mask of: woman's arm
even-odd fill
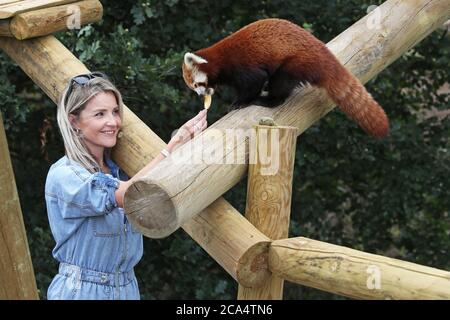
[[[170,153],[177,148],[188,141],[192,138],[194,134],[197,134],[204,130],[207,126],[207,110],[205,109],[200,112],[193,118],[188,121],[180,128],[175,136],[171,139],[166,148]],[[135,181],[145,175],[152,168],[158,163],[166,157],[160,153],[151,161],[131,178],[127,181],[121,181],[118,188],[115,193],[116,200],[119,207],[123,208],[123,203],[124,195],[129,186]]]

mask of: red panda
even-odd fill
[[[369,134],[377,138],[385,137],[389,130],[389,121],[384,111],[366,90],[362,83],[341,64],[324,43],[302,28],[286,20],[278,19],[264,19],[250,24],[209,47],[185,55],[182,67],[183,77],[188,87],[195,91],[200,95],[212,95],[217,85],[227,85],[235,88],[237,92],[237,99],[233,105],[248,105],[257,98],[261,105],[273,107],[283,102],[297,86],[308,83],[325,89],[333,101],[351,118],[355,121]],[[268,96],[261,98],[261,90],[267,85]]]

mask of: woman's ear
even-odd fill
[[[69,121],[73,129],[75,130],[79,129],[78,126],[78,120],[77,116],[73,115],[74,114],[69,114]]]

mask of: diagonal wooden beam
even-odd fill
[[[129,188],[125,196],[125,209],[131,216],[132,221],[148,236],[157,238],[169,235],[184,223],[206,208],[236,184],[246,175],[249,156],[245,153],[248,135],[242,134],[235,137],[236,142],[230,146],[223,141],[229,141],[230,131],[247,131],[263,116],[271,116],[280,125],[298,127],[300,134],[335,107],[332,102],[322,90],[308,87],[283,106],[273,109],[252,106],[229,113],[191,142],[175,151],[169,160],[160,162],[155,168]],[[346,67],[364,83],[380,72],[404,53],[441,25],[450,17],[450,2],[446,0],[389,0],[346,30],[327,45],[330,49]],[[223,160],[230,154],[242,154],[245,161],[231,164]],[[224,154],[215,162],[206,161],[210,154]],[[191,150],[195,150],[194,155],[203,154],[203,162],[190,156]]]

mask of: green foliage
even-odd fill
[[[2,106],[1,110],[3,114],[5,129],[7,131],[13,131],[17,132],[17,128],[22,124],[25,123],[28,109],[25,105],[25,101],[21,96],[16,94],[16,88],[10,80],[9,76],[17,67],[11,63],[2,55],[0,55],[0,83],[2,84],[0,87],[0,101],[2,101]]]
[[[450,191],[449,120],[424,116],[423,111],[433,109],[440,111],[450,109],[449,92],[437,92],[448,81],[450,68],[449,39],[440,30],[432,34],[367,84],[367,88],[386,110],[391,122],[391,133],[388,139],[377,141],[367,136],[337,109],[304,133],[298,141],[294,179],[290,236],[303,236],[449,270],[450,225],[448,189]],[[252,21],[267,17],[287,18],[308,29],[326,43],[366,14],[367,6],[383,1],[286,1],[274,0],[238,2],[229,0],[220,1],[172,0],[105,1],[103,22],[84,27],[80,30],[60,33],[56,36],[92,70],[101,70],[109,74],[122,92],[125,103],[158,134],[167,141],[172,131],[200,110],[201,101],[185,86],[181,76],[180,67],[184,52],[205,47]],[[48,167],[62,155],[63,149],[57,128],[54,105],[4,54],[0,53],[0,109],[3,114],[40,294],[44,298],[48,285],[56,271],[56,263],[50,255],[54,244],[47,221],[43,190]],[[162,241],[146,239],[144,258],[136,269],[143,299],[234,299],[237,285],[228,274],[181,230]],[[285,284],[285,299],[342,299],[340,297],[309,288]],[[233,93],[223,89],[217,95],[210,110],[209,124],[225,114]],[[246,180],[224,195],[241,213],[245,210]]]

